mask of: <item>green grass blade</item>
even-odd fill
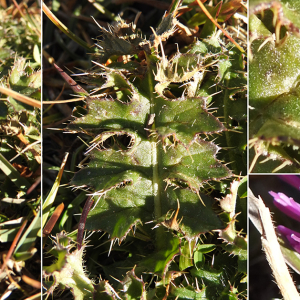
[[[19,261],[25,260],[31,258],[33,255],[37,250],[38,249],[32,249],[32,246],[35,242],[37,238],[40,234],[39,233],[41,229],[41,214],[40,210],[39,210],[28,228],[19,241],[14,253],[14,257]]]
[[[57,192],[60,184],[60,182],[63,172],[69,153],[66,153],[65,157],[62,163],[58,174],[51,190],[43,205],[43,210],[42,225],[42,229],[46,223],[47,220],[53,203],[56,197]]]
[[[83,47],[90,51],[94,51],[92,50],[96,48],[91,48],[87,43],[78,37],[72,32],[61,22],[56,17],[43,2],[43,11],[47,16],[53,23],[55,25],[70,38],[77,43]]]
[[[29,182],[23,177],[21,177],[20,173],[16,170],[4,156],[0,153],[0,168],[4,173],[5,175],[9,177],[12,182],[19,188],[23,190],[27,189],[31,186]]]

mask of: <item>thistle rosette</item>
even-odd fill
[[[100,274],[104,278],[99,286],[93,283],[94,289],[90,294],[90,286],[80,285],[84,289],[80,294],[75,291],[83,267],[76,274],[53,276],[57,282],[72,290],[77,299],[86,295],[86,299],[147,299],[179,299],[218,298],[225,293],[236,297],[242,293],[237,287],[237,281],[246,289],[247,255],[246,224],[246,183],[235,182],[228,192],[225,188],[235,173],[241,173],[241,167],[246,160],[244,154],[246,135],[241,141],[241,128],[246,128],[246,109],[241,114],[241,108],[246,108],[246,92],[245,61],[242,53],[230,44],[226,48],[214,29],[205,39],[197,40],[185,48],[180,47],[172,53],[164,52],[165,44],[183,25],[176,19],[177,13],[170,11],[163,18],[158,27],[148,39],[138,32],[135,24],[127,24],[123,19],[108,26],[109,30],[100,26],[101,36],[96,45],[100,52],[92,59],[95,65],[92,70],[80,74],[80,80],[95,89],[89,94],[75,83],[73,87],[75,92],[85,97],[86,107],[73,109],[74,120],[68,125],[67,130],[73,133],[85,134],[91,144],[86,153],[87,157],[70,183],[77,189],[83,189],[95,204],[87,215],[84,230],[106,232],[111,244],[101,243],[101,248],[92,259],[100,262],[92,272],[94,279]],[[74,253],[70,251],[71,258],[62,252],[63,264],[51,266],[51,274],[67,271]],[[173,284],[187,269],[197,288]],[[205,254],[214,251],[221,255],[216,268],[205,262]],[[214,198],[222,180],[222,192],[227,194],[219,207]],[[211,231],[218,232],[224,242],[222,246],[215,235],[216,245],[210,237]],[[230,258],[229,266],[238,270],[232,272],[232,279],[228,277],[228,269],[223,267]],[[209,235],[208,246],[202,245],[205,234]],[[116,256],[124,246],[124,256],[120,259]],[[233,161],[235,165],[231,171],[226,164]],[[117,282],[107,283],[110,278],[119,278]],[[242,220],[245,226],[236,225],[236,220]],[[173,9],[181,2],[177,0],[172,3]],[[201,282],[204,287],[198,288],[197,282]],[[224,289],[224,281],[231,285]],[[233,130],[237,135],[232,136]],[[215,135],[219,136],[215,142]]]
[[[276,193],[272,191],[268,192],[274,199],[274,205],[284,213],[288,216],[300,222],[300,204],[296,202],[293,198],[289,197],[282,193]],[[300,253],[300,233],[290,229],[282,225],[277,226],[277,230],[279,233],[281,235],[287,240],[292,248],[299,253]]]

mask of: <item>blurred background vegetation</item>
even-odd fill
[[[261,242],[261,236],[260,234],[251,222],[249,222],[249,299],[268,300],[282,297],[275,282],[264,252],[263,253]],[[299,190],[290,186],[290,185],[282,180],[276,175],[249,175],[249,186],[256,197],[261,196],[266,206],[270,209],[275,226],[279,225],[283,225],[294,230],[299,231],[299,222],[293,220],[285,215],[274,206],[273,202],[273,198],[269,193],[269,191],[284,193],[287,197],[292,197],[295,201],[299,203]],[[300,279],[300,275],[293,271],[291,271],[292,277],[299,292]]]
[[[0,291],[1,299],[39,299],[41,295],[40,290],[41,270],[40,209],[41,189],[40,185],[41,175],[41,84],[41,13],[39,1],[11,1],[1,0],[0,5],[0,254]]]

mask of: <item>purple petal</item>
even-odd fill
[[[298,190],[300,189],[300,177],[295,175],[279,175],[278,177],[282,180],[294,187]]]
[[[288,228],[281,225],[280,224],[277,228],[277,231],[286,238],[289,242],[292,248],[298,252],[299,254],[300,252],[300,233],[292,230]]]
[[[269,193],[274,199],[274,205],[283,212],[290,217],[300,222],[300,204],[294,201],[293,198],[287,197],[285,194],[281,193],[276,193],[272,191],[269,192]]]

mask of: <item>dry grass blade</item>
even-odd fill
[[[37,289],[41,289],[41,282],[29,277],[25,275],[22,275],[22,280],[31,286]]]
[[[52,230],[60,216],[64,208],[64,203],[61,203],[61,204],[57,206],[54,212],[51,216],[44,228],[43,231],[43,235],[45,236],[50,234]]]
[[[8,261],[12,255],[15,248],[19,239],[20,238],[23,231],[27,223],[27,220],[25,220],[19,230],[15,237],[7,254],[4,262],[1,268],[0,272],[2,273],[6,266]]]
[[[41,102],[28,97],[24,95],[18,93],[14,91],[4,87],[0,87],[0,92],[6,95],[10,96],[15,99],[21,102],[34,107],[41,108]]]
[[[70,103],[77,102],[85,99],[85,97],[77,97],[79,98],[75,98],[66,100],[59,100],[47,101],[43,101],[43,105],[51,104],[55,104]]]

